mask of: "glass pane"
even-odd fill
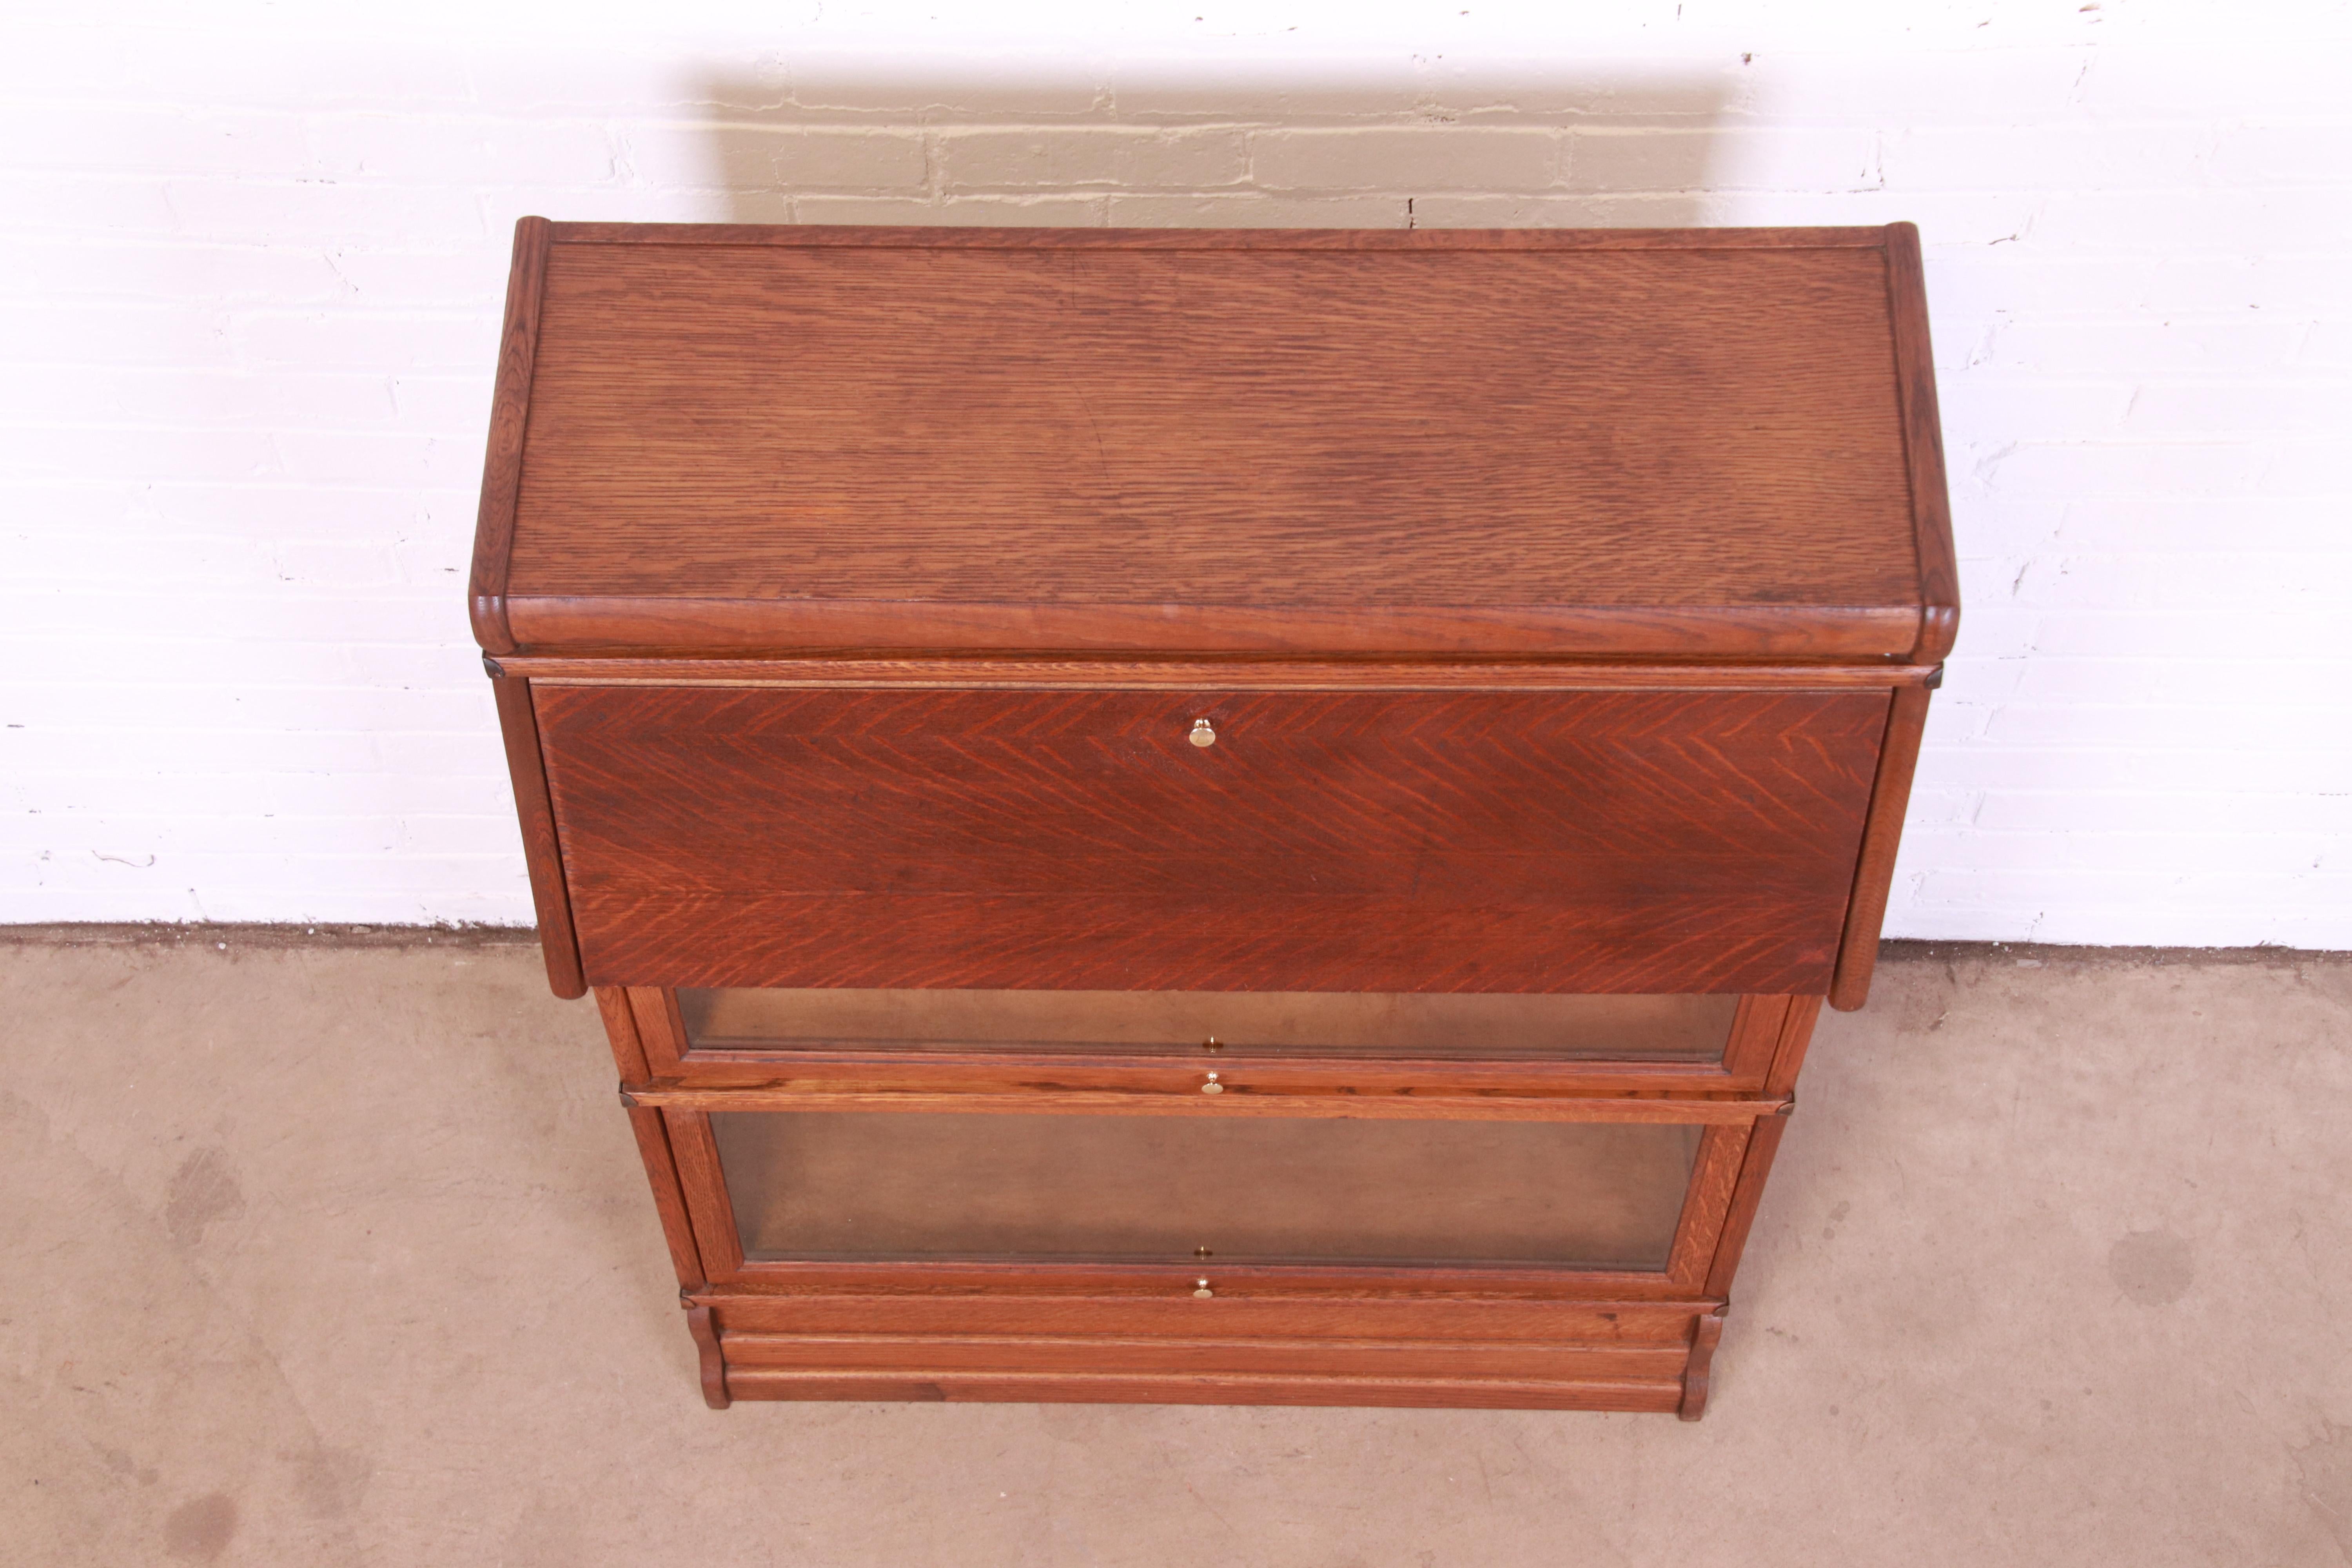
[[[1512,1263],[1659,1269],[1665,1265],[1702,1130],[1694,1124],[1352,1120],[1169,1115],[1135,1116],[857,1112],[716,1112],[710,1117],[746,1257],[757,1258],[1195,1261],[1221,1262]]]
[[[1199,1056],[1213,1038],[1219,1054],[1236,1056],[1346,1055],[1381,1057],[1595,1058],[1720,1062],[1738,1003],[1737,996],[1387,993],[1265,993],[1003,990],[689,989],[678,993],[690,1046],[699,1048],[779,1050],[831,1048],[982,1049]]]

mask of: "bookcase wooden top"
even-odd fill
[[[488,651],[754,652],[829,648],[1933,660],[1948,647],[1955,597],[1915,232],[1888,229],[1630,231],[1076,231],[520,225],[472,587],[476,629]]]

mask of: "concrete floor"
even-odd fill
[[[1890,959],[1866,1013],[1825,1018],[1737,1294],[1707,1419],[1559,1414],[1244,1408],[746,1405],[709,1413],[593,1006],[551,999],[534,950],[506,942],[301,948],[61,944],[0,941],[6,1071],[0,1107],[0,1562],[14,1563],[740,1564],[2316,1564],[2352,1561],[2352,964],[2305,955],[2262,962],[1914,952]]]

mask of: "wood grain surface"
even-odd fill
[[[1224,1119],[1607,1122],[1623,1124],[1701,1123],[1744,1127],[1759,1118],[1776,1118],[1788,1102],[1782,1099],[1687,1095],[1666,1099],[1664,1089],[1624,1094],[1564,1092],[1546,1095],[1450,1092],[1440,1081],[1410,1092],[1366,1093],[1343,1088],[1315,1092],[1269,1092],[1239,1081],[1216,1097],[1200,1092],[1201,1073],[1182,1086],[1080,1090],[1048,1082],[946,1087],[924,1084],[914,1070],[902,1068],[898,1081],[788,1080],[715,1086],[663,1082],[624,1091],[628,1107],[704,1111],[858,1112],[883,1111],[999,1115],[1059,1114]]]
[[[665,1122],[658,1110],[633,1108],[628,1114],[677,1277],[682,1290],[699,1290],[709,1276],[694,1237]]]
[[[688,1328],[698,1350],[701,1387],[708,1407],[719,1410],[727,1409],[730,1402],[726,1364],[719,1337],[712,1326],[709,1308],[691,1303],[686,1310]]]
[[[1244,693],[915,691],[560,686],[538,692],[538,717],[586,973],[597,984],[1040,987],[1088,989],[1743,992],[1792,994],[1826,991],[1853,878],[1887,698],[1872,692]],[[1220,737],[1205,749],[1187,740],[1202,717]]]
[[[889,1373],[856,1374],[766,1368],[729,1369],[722,1380],[730,1397],[751,1400],[1189,1404],[1579,1410],[1629,1413],[1674,1411],[1685,1397],[1682,1379],[1634,1376],[1584,1381],[1445,1376],[1371,1378],[1297,1373],[1288,1374],[1007,1372],[987,1373],[919,1366]],[[1299,1347],[1298,1361],[1310,1366],[1316,1359],[1311,1347]]]
[[[1579,250],[1879,249],[1886,244],[1887,229],[1878,226],[1764,226],[1712,228],[1484,229],[1304,228],[1298,229],[960,227],[892,226],[562,222],[551,225],[551,237],[560,243],[841,248],[1334,251]]]
[[[516,806],[541,948],[551,991],[561,998],[574,999],[585,994],[588,987],[581,968],[565,869],[562,865],[529,681],[494,674],[493,694]]]
[[[633,1032],[652,1078],[623,1076],[623,1091],[685,1089],[773,1089],[782,1081],[791,1092],[873,1091],[1001,1094],[1119,1089],[1199,1092],[1205,1069],[1217,1067],[1240,1095],[1449,1096],[1457,1099],[1661,1093],[1752,1095],[1773,1080],[1769,1099],[1786,1097],[1796,1075],[1787,1021],[1794,1004],[1809,1025],[1820,999],[1744,995],[1738,1003],[1727,1047],[1719,1059],[1644,1060],[1606,1054],[1492,1059],[1472,1035],[1440,1058],[1316,1057],[1273,1049],[1251,1057],[1245,1069],[1228,1043],[1210,1053],[1200,1041],[1184,1040],[1182,1056],[1162,1055],[1136,1044],[1102,1042],[1072,1055],[961,1042],[927,1047],[877,1044],[780,1050],[691,1043],[671,991],[646,987],[631,990]],[[962,999],[975,993],[933,991],[893,995]],[[763,996],[808,996],[808,992],[762,992]]]
[[[1898,390],[1903,416],[1921,602],[1920,635],[1909,656],[1916,663],[1938,663],[1950,653],[1958,627],[1958,582],[1948,502],[1920,242],[1916,226],[1906,222],[1888,226],[1886,252]]]
[[[1895,689],[1889,698],[1889,715],[1874,783],[1868,821],[1833,979],[1828,993],[1829,1005],[1841,1011],[1857,1011],[1866,1000],[1875,963],[1894,868],[1924,731],[1930,693],[1926,688],[1911,687]]]
[[[1712,1361],[1720,1342],[1724,1311],[1719,1308],[1696,1320],[1684,1377],[1683,1397],[1676,1410],[1681,1419],[1693,1422],[1702,1419],[1708,1403]]]
[[[1869,688],[1882,690],[1936,679],[1942,667],[1877,664],[1649,663],[1550,658],[1527,659],[1253,658],[1186,658],[1173,656],[1086,658],[988,656],[951,652],[893,658],[841,655],[804,658],[517,656],[498,661],[508,674],[530,677],[536,684],[800,686],[971,689],[1122,689],[1413,690],[1718,689]]]
[[[507,619],[506,595],[533,374],[541,292],[551,226],[543,218],[523,217],[516,226],[469,583],[469,616],[478,644],[488,655],[509,652],[517,646]]]
[[[526,647],[928,647],[1581,653],[1895,658],[1920,643],[1923,599],[1884,231],[1784,231],[1771,238],[1467,237],[1401,246],[1192,234],[1169,243],[1057,231],[987,243],[945,234],[667,231],[643,244],[604,228],[558,226],[547,255],[505,601],[507,622]]]
[[[1381,1295],[1364,1297],[1219,1295],[1207,1303],[1186,1295],[1148,1300],[1130,1295],[1025,1295],[1003,1289],[962,1294],[759,1294],[711,1288],[693,1298],[711,1307],[722,1333],[835,1335],[849,1333],[1075,1337],[1097,1333],[1125,1337],[1438,1341],[1465,1344],[1530,1342],[1647,1346],[1687,1343],[1694,1316],[1716,1304],[1712,1300],[1676,1302],[1636,1300],[1523,1300],[1501,1296]]]

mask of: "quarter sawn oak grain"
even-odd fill
[[[538,712],[587,974],[597,984],[1811,993],[1829,986],[1887,701],[1871,692],[1257,693],[838,691],[761,689],[554,687],[538,692]],[[1188,743],[1191,724],[1207,717],[1221,738],[1205,750]]]
[[[495,689],[552,989],[574,997],[593,982],[710,1405],[742,1398],[1080,1400],[1443,1405],[1704,1413],[1725,1310],[1821,1007],[1864,1002],[1927,703],[1956,632],[1958,598],[1916,230],[1388,231],[973,230],[550,224],[518,226],[467,605]],[[1415,1058],[1196,1038],[1203,1030],[966,1039],[956,1006],[904,1005],[907,988],[1738,994],[1721,1055],[1650,1060],[1622,1039],[1502,1049],[1465,1026]],[[1614,1163],[1580,1203],[1638,1205],[1664,1253],[1548,1252],[1556,1227],[1533,1225],[1498,1256],[1392,1223],[1448,1184],[1356,1157],[1429,1142],[1413,1122],[1474,1122],[1567,1152],[1654,1132],[1689,1152],[1654,1170]],[[1235,1139],[1320,1166],[1174,1224],[1158,1205],[1203,1168],[1171,1158],[1118,1215],[1073,1228],[1087,1183],[1040,1179],[1045,1115],[1120,1171],[1146,1146],[1202,1151]],[[909,1038],[690,1039],[679,986],[876,987]],[[904,1227],[909,1196],[940,1190],[909,1150],[985,1184],[987,1225],[1044,1241],[990,1251],[962,1218]],[[805,1211],[812,1146],[853,1132],[898,1154],[835,1162],[835,1202]],[[1544,1183],[1483,1169],[1507,1205]]]
[[[527,400],[529,433],[509,535],[484,525],[502,632],[528,648],[1017,648],[1895,658],[1931,639],[1915,501],[1922,404],[1898,396],[1899,342],[1926,342],[1885,231],[1426,235],[1402,246],[1314,236],[1032,234],[1017,244],[938,232],[555,227],[533,298],[534,346],[501,377],[500,401]]]

